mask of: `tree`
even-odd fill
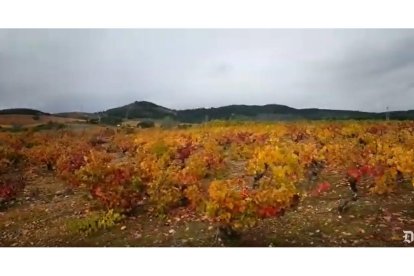
[[[165,116],[167,117],[164,117],[161,123],[161,128],[165,128],[167,129],[172,128],[177,125],[176,121],[171,117],[169,116]]]

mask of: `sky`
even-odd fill
[[[180,109],[203,107],[216,107],[233,104],[261,105],[266,104],[282,104],[297,108],[322,108],[381,112],[387,110],[403,110],[414,109],[414,30],[405,29],[191,29],[0,29],[0,109],[20,107],[34,108],[47,112],[60,112],[73,111],[96,112],[138,101],[150,101],[169,108]]]

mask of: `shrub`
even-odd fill
[[[80,219],[78,219],[68,222],[68,227],[70,231],[87,235],[90,235],[99,231],[109,229],[113,227],[118,223],[124,219],[124,216],[118,213],[113,210],[110,210],[106,212],[102,212],[95,213],[87,217]]]
[[[22,178],[12,178],[8,177],[6,178],[0,179],[0,208],[3,208],[5,204],[15,199],[23,190],[26,184],[24,179]]]
[[[110,125],[115,126],[121,123],[122,123],[122,119],[117,117],[107,116],[106,117],[102,117],[100,121],[100,123]]]
[[[138,128],[151,128],[155,127],[155,123],[153,121],[147,120],[145,120],[140,122],[137,125]]]
[[[76,172],[79,182],[90,191],[91,195],[100,202],[108,209],[113,209],[119,212],[126,213],[131,211],[137,206],[139,201],[143,198],[143,194],[145,190],[139,177],[135,166],[129,162],[127,163],[111,163],[111,157],[106,154],[96,152],[92,152],[88,157],[87,155],[86,164],[81,169]]]

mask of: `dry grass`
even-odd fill
[[[49,122],[60,123],[84,122],[86,120],[59,117],[46,115],[41,115],[38,120],[34,120],[32,115],[22,115],[18,114],[14,115],[10,115],[6,114],[8,115],[0,115],[0,125],[3,127],[10,127],[14,125],[27,126],[34,126],[47,123]]]

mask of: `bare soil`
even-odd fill
[[[183,209],[176,209],[165,217],[153,216],[142,210],[137,212],[109,229],[103,229],[89,235],[73,231],[68,225],[92,214],[100,209],[84,190],[68,190],[63,182],[57,179],[52,174],[46,173],[40,176],[31,177],[21,196],[0,210],[0,246],[27,247],[85,247],[107,246],[118,247],[132,246],[141,247],[169,247],[173,246],[190,247],[232,246],[249,247],[365,247],[410,247],[414,244],[403,243],[403,230],[414,230],[414,193],[411,185],[402,185],[401,189],[387,196],[363,195],[356,202],[352,202],[346,212],[338,213],[339,203],[351,196],[346,183],[333,173],[324,178],[334,185],[331,190],[319,196],[303,197],[296,209],[287,211],[283,217],[265,220],[256,227],[242,233],[240,238],[232,240],[217,239],[217,228],[205,218]]]

